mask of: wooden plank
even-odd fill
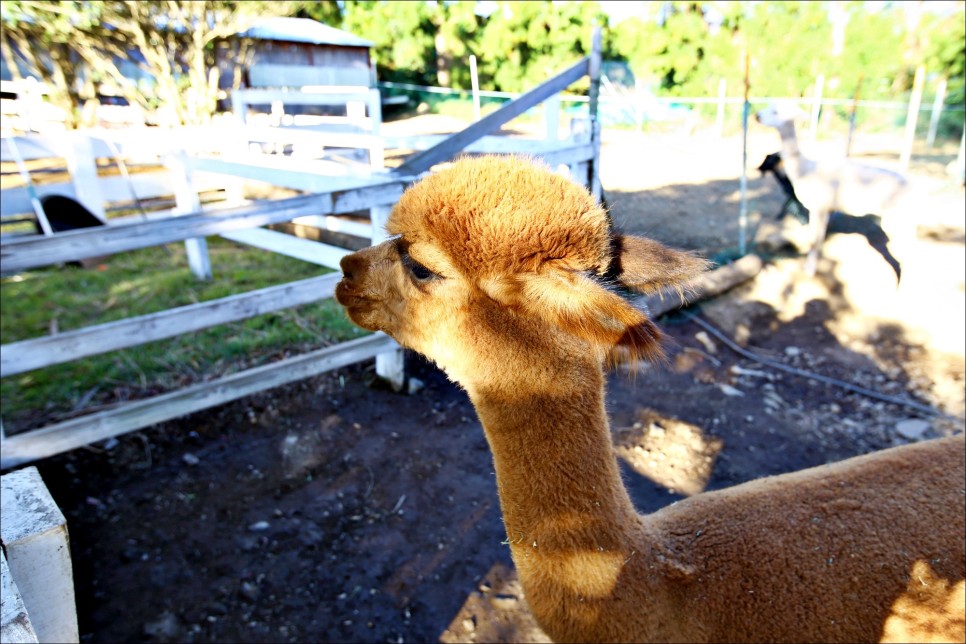
[[[30,467],[0,476],[0,515],[4,516],[0,528],[0,535],[11,574],[16,583],[37,638],[41,642],[79,642],[75,596],[66,521],[42,480],[36,468]]]
[[[341,274],[332,274],[301,280],[217,299],[174,308],[159,312],[28,340],[6,344],[0,347],[0,378],[107,352],[122,349],[256,316],[285,308],[298,306],[331,297]]]
[[[238,136],[242,137],[249,141],[260,141],[294,145],[299,144],[316,145],[321,147],[368,148],[383,142],[382,137],[366,133],[334,132],[312,129],[305,127],[270,127],[248,126],[238,129]]]
[[[348,213],[378,205],[393,204],[401,196],[404,184],[395,178],[380,184],[345,190],[337,190],[238,207],[206,212],[202,211],[166,219],[142,221],[64,232],[48,237],[33,236],[10,240],[0,245],[0,271],[9,274],[43,266],[160,245],[196,237],[216,235],[228,232],[290,221],[299,216]]]
[[[462,151],[485,154],[543,154],[559,149],[562,143],[528,138],[492,135],[483,137],[467,145]],[[450,135],[435,135],[399,136],[386,136],[386,142],[387,148],[392,148],[412,150],[426,150],[448,139]]]
[[[273,155],[246,155],[240,159],[234,157],[230,160],[214,158],[194,158],[189,161],[189,165],[193,171],[213,172],[269,183],[273,185],[299,190],[318,192],[349,189],[385,182],[385,176],[373,175],[369,172],[353,172],[350,168],[332,161],[311,160]]]
[[[397,345],[389,336],[377,333],[330,347],[240,372],[209,382],[202,383],[148,399],[126,403],[114,409],[77,418],[5,438],[0,456],[0,469],[12,468],[83,446],[208,408],[370,358]]]
[[[345,214],[380,206],[392,206],[398,201],[408,183],[401,178],[394,177],[384,183],[355,189],[337,191],[333,193],[333,209],[330,213],[320,212],[315,214]]]
[[[165,163],[172,171],[175,183],[176,216],[199,211],[203,208],[198,193],[194,186],[192,174],[187,164],[187,155],[183,151],[167,158]],[[212,276],[212,269],[206,240],[203,236],[189,239],[184,242],[187,260],[191,271],[199,280],[210,280]]]
[[[242,244],[259,248],[300,260],[338,270],[341,258],[353,251],[320,242],[301,238],[282,232],[260,228],[254,228],[246,230],[235,231],[221,235],[224,238]]]
[[[413,156],[394,171],[399,175],[406,176],[418,175],[428,170],[434,165],[449,159],[472,143],[555,94],[561,91],[588,73],[589,59],[586,57],[568,69],[526,93],[504,105],[497,110],[431,148]]]
[[[533,155],[543,159],[546,164],[555,167],[558,165],[572,165],[593,159],[594,151],[594,144],[587,143],[572,146],[560,147],[555,150]],[[579,181],[579,177],[575,178]]]
[[[329,88],[320,87],[318,91],[307,92],[282,89],[271,89],[251,88],[232,91],[233,98],[241,105],[268,104],[278,100],[287,105],[338,105],[355,100],[365,100],[369,92],[369,88],[365,86],[333,86]]]
[[[721,293],[756,276],[761,270],[763,264],[760,256],[748,254],[738,260],[702,274],[694,280],[682,298],[676,293],[664,292],[639,296],[632,300],[632,304],[646,312],[649,316],[655,318],[670,311]]]
[[[364,221],[355,221],[344,217],[334,216],[325,216],[311,215],[293,219],[291,223],[354,236],[371,239],[372,229],[371,223]]]

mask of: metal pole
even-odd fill
[[[939,121],[944,105],[945,94],[947,87],[947,79],[943,76],[939,82],[933,104],[929,127],[926,142],[927,147],[933,147],[938,129]]]
[[[849,128],[845,155],[846,157],[850,156],[856,124],[856,119],[858,103],[863,80],[864,79],[860,75],[853,98],[850,112],[849,123]]]
[[[903,147],[900,154],[900,165],[903,170],[907,170],[910,164],[913,145],[924,85],[925,67],[920,65],[916,70],[912,92],[908,109],[906,127],[904,136]]]
[[[961,139],[955,167],[957,172],[957,179],[961,182],[966,182],[966,128],[965,127]]]
[[[811,112],[810,127],[810,138],[813,143],[817,140],[817,133],[824,83],[824,74],[819,74],[816,80]]]
[[[594,157],[589,163],[589,184],[594,198],[600,200],[602,196],[602,189],[599,174],[600,143],[601,131],[598,119],[598,106],[601,77],[602,49],[602,35],[600,26],[595,26],[592,35],[592,44],[588,67],[588,72],[590,83],[588,100],[591,129],[591,140],[594,150]]]
[[[470,67],[472,91],[474,110],[474,120],[478,121],[481,117],[481,110],[479,88],[477,69],[477,61],[475,55],[470,55],[469,61],[470,63]]]
[[[745,55],[744,82],[744,93],[742,123],[743,138],[742,145],[742,160],[740,182],[739,234],[739,252],[742,257],[747,253],[747,169],[748,147],[748,121],[750,108],[749,99],[750,77],[750,61],[747,49]]]

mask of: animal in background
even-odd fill
[[[703,260],[644,237],[618,234],[587,189],[527,159],[488,156],[462,159],[409,187],[386,222],[390,240],[344,257],[336,297],[356,325],[383,332],[432,360],[469,393],[491,450],[509,548],[532,614],[550,637],[557,642],[845,642],[964,638],[966,571],[966,507],[963,502],[966,455],[964,435],[913,444],[828,465],[696,495],[645,516],[635,512],[616,460],[605,407],[605,363],[612,361],[661,356],[661,329],[617,291],[618,286],[646,292],[683,289],[707,267]]]
[[[874,214],[883,217],[890,216],[899,199],[908,189],[908,179],[898,172],[845,158],[825,160],[816,160],[805,156],[800,150],[795,127],[795,120],[805,115],[793,106],[777,104],[756,112],[756,119],[762,124],[777,129],[782,141],[781,160],[798,200],[808,210],[812,234],[811,247],[808,252],[805,263],[805,273],[814,276],[832,212],[836,211],[854,215]]]
[[[829,216],[826,236],[838,233],[850,234],[858,234],[865,237],[870,246],[879,253],[895,272],[897,283],[901,278],[901,264],[888,247],[889,237],[883,229],[880,216],[871,214],[856,216],[834,211]],[[758,169],[763,174],[771,173],[787,197],[775,219],[781,219],[790,214],[802,224],[809,223],[809,210],[799,201],[792,183],[784,169],[780,151],[767,155]]]

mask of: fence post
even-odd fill
[[[939,120],[944,106],[944,102],[947,85],[947,78],[941,77],[936,91],[936,95],[933,104],[929,127],[926,142],[927,147],[933,147],[938,130]]]
[[[925,71],[925,67],[920,65],[916,71],[908,109],[906,126],[904,136],[903,147],[900,154],[900,165],[903,170],[907,170],[911,160],[912,149],[914,141],[923,90]]]
[[[725,101],[726,95],[726,81],[724,77],[719,80],[716,120],[716,129],[718,138],[723,138]]]
[[[555,142],[559,140],[559,119],[561,103],[560,93],[557,93],[544,101],[546,133],[546,137],[547,141]]]
[[[845,156],[848,157],[850,156],[856,126],[857,110],[862,85],[864,78],[860,75],[853,98],[850,111],[848,136],[847,138]]]
[[[183,152],[178,152],[167,156],[165,163],[173,173],[175,196],[178,215],[201,211],[201,203],[193,184],[187,154]],[[212,271],[205,237],[184,240],[185,247],[190,269],[198,279],[205,280],[211,279]]]
[[[367,99],[370,121],[370,130],[371,142],[369,150],[370,166],[376,170],[381,170],[385,168],[385,147],[384,140],[381,135],[381,124],[382,120],[381,105],[381,96],[380,91],[376,88],[371,88],[367,94]]]
[[[92,138],[82,133],[70,133],[64,154],[65,159],[77,199],[103,222],[106,222],[106,218],[102,192],[97,172],[97,168]]]
[[[394,391],[401,391],[405,384],[405,375],[404,352],[402,348],[397,345],[395,349],[380,353],[375,356],[376,375],[388,381]],[[379,206],[370,208],[370,215],[372,227],[372,244],[375,245],[382,242],[386,238],[385,225],[391,210],[391,206]]]

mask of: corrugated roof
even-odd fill
[[[265,18],[258,22],[251,28],[237,35],[241,36],[260,39],[348,46],[372,47],[374,43],[347,32],[334,28],[312,19],[284,17]]]

